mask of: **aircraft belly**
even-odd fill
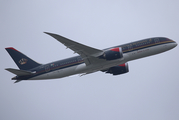
[[[77,72],[75,70],[77,66],[71,66],[73,67],[63,68],[65,69],[56,70],[51,72],[45,73],[41,75],[31,78],[28,80],[33,80],[48,79],[52,79],[66,77],[72,75],[77,74]]]
[[[126,61],[128,56],[126,55],[124,55],[124,58],[120,59],[113,60],[109,61],[107,61],[100,63],[88,66],[87,66],[84,64],[82,64],[77,67],[76,68],[76,72],[77,70],[78,74],[87,73],[91,73],[102,70],[115,66],[122,64],[126,62],[128,61]]]

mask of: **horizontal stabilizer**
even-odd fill
[[[23,81],[21,80],[17,80],[13,83],[17,83]]]
[[[21,76],[30,75],[34,73],[28,71],[15,69],[11,68],[6,68],[8,69],[4,69],[12,73],[18,75],[16,76]]]

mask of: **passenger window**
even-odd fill
[[[159,38],[155,38],[154,41],[156,44],[160,42]]]
[[[131,43],[129,46],[128,44],[128,49],[129,51],[134,49],[133,48],[133,47]]]

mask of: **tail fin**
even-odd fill
[[[29,70],[38,66],[42,64],[40,64],[38,63],[28,57],[22,53],[18,51],[12,47],[8,47],[10,48],[5,48],[12,58],[16,64],[19,68],[19,69],[24,70]]]

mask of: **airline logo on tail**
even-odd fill
[[[20,61],[19,59],[19,63],[22,65],[26,64],[28,60],[24,58],[23,57]]]

